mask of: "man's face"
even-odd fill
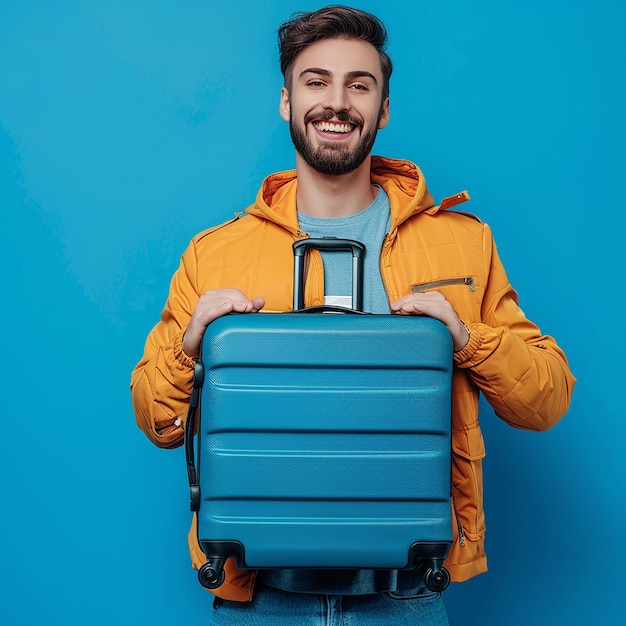
[[[353,39],[326,39],[305,48],[296,58],[292,70],[292,86],[289,92],[283,87],[280,108],[281,116],[290,123],[291,136],[298,155],[309,166],[322,174],[335,176],[347,174],[361,166],[370,153],[378,130],[387,124],[389,116],[389,100],[382,98],[383,78],[379,54],[373,46],[367,42]]]

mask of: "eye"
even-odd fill
[[[354,83],[349,87],[352,89],[358,91],[369,91],[369,87],[367,84],[361,83]]]
[[[317,79],[312,79],[314,80],[307,81],[306,85],[309,87],[316,88],[320,88],[325,86],[325,85],[324,81]]]

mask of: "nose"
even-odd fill
[[[336,112],[348,111],[350,107],[350,102],[346,88],[341,84],[335,84],[325,91],[324,106],[326,108],[331,109]]]

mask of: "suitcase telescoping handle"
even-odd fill
[[[347,308],[332,306],[312,307],[308,309],[304,309],[305,253],[310,249],[333,251],[348,251],[352,253],[352,310],[363,312],[363,267],[366,248],[364,244],[355,240],[331,237],[322,238],[310,238],[297,241],[293,244],[294,258],[294,275],[293,308],[294,312],[303,312],[308,311],[315,312],[334,311],[351,311]]]

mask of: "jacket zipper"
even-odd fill
[[[465,547],[465,535],[463,527],[461,523],[459,515],[457,510],[455,498],[456,497],[452,496],[452,503],[457,525],[457,529],[459,537],[459,543],[461,547]]]
[[[383,256],[383,252],[388,239],[389,233],[386,233],[383,239],[380,250],[379,255],[379,270],[387,302],[389,309],[391,304],[388,290],[387,285],[384,278],[383,271],[382,262]]]
[[[460,277],[456,278],[443,279],[420,284],[411,285],[411,291],[414,293],[420,293],[432,289],[449,286],[458,285],[464,285],[468,286],[471,292],[475,292],[475,285],[473,277]]]

